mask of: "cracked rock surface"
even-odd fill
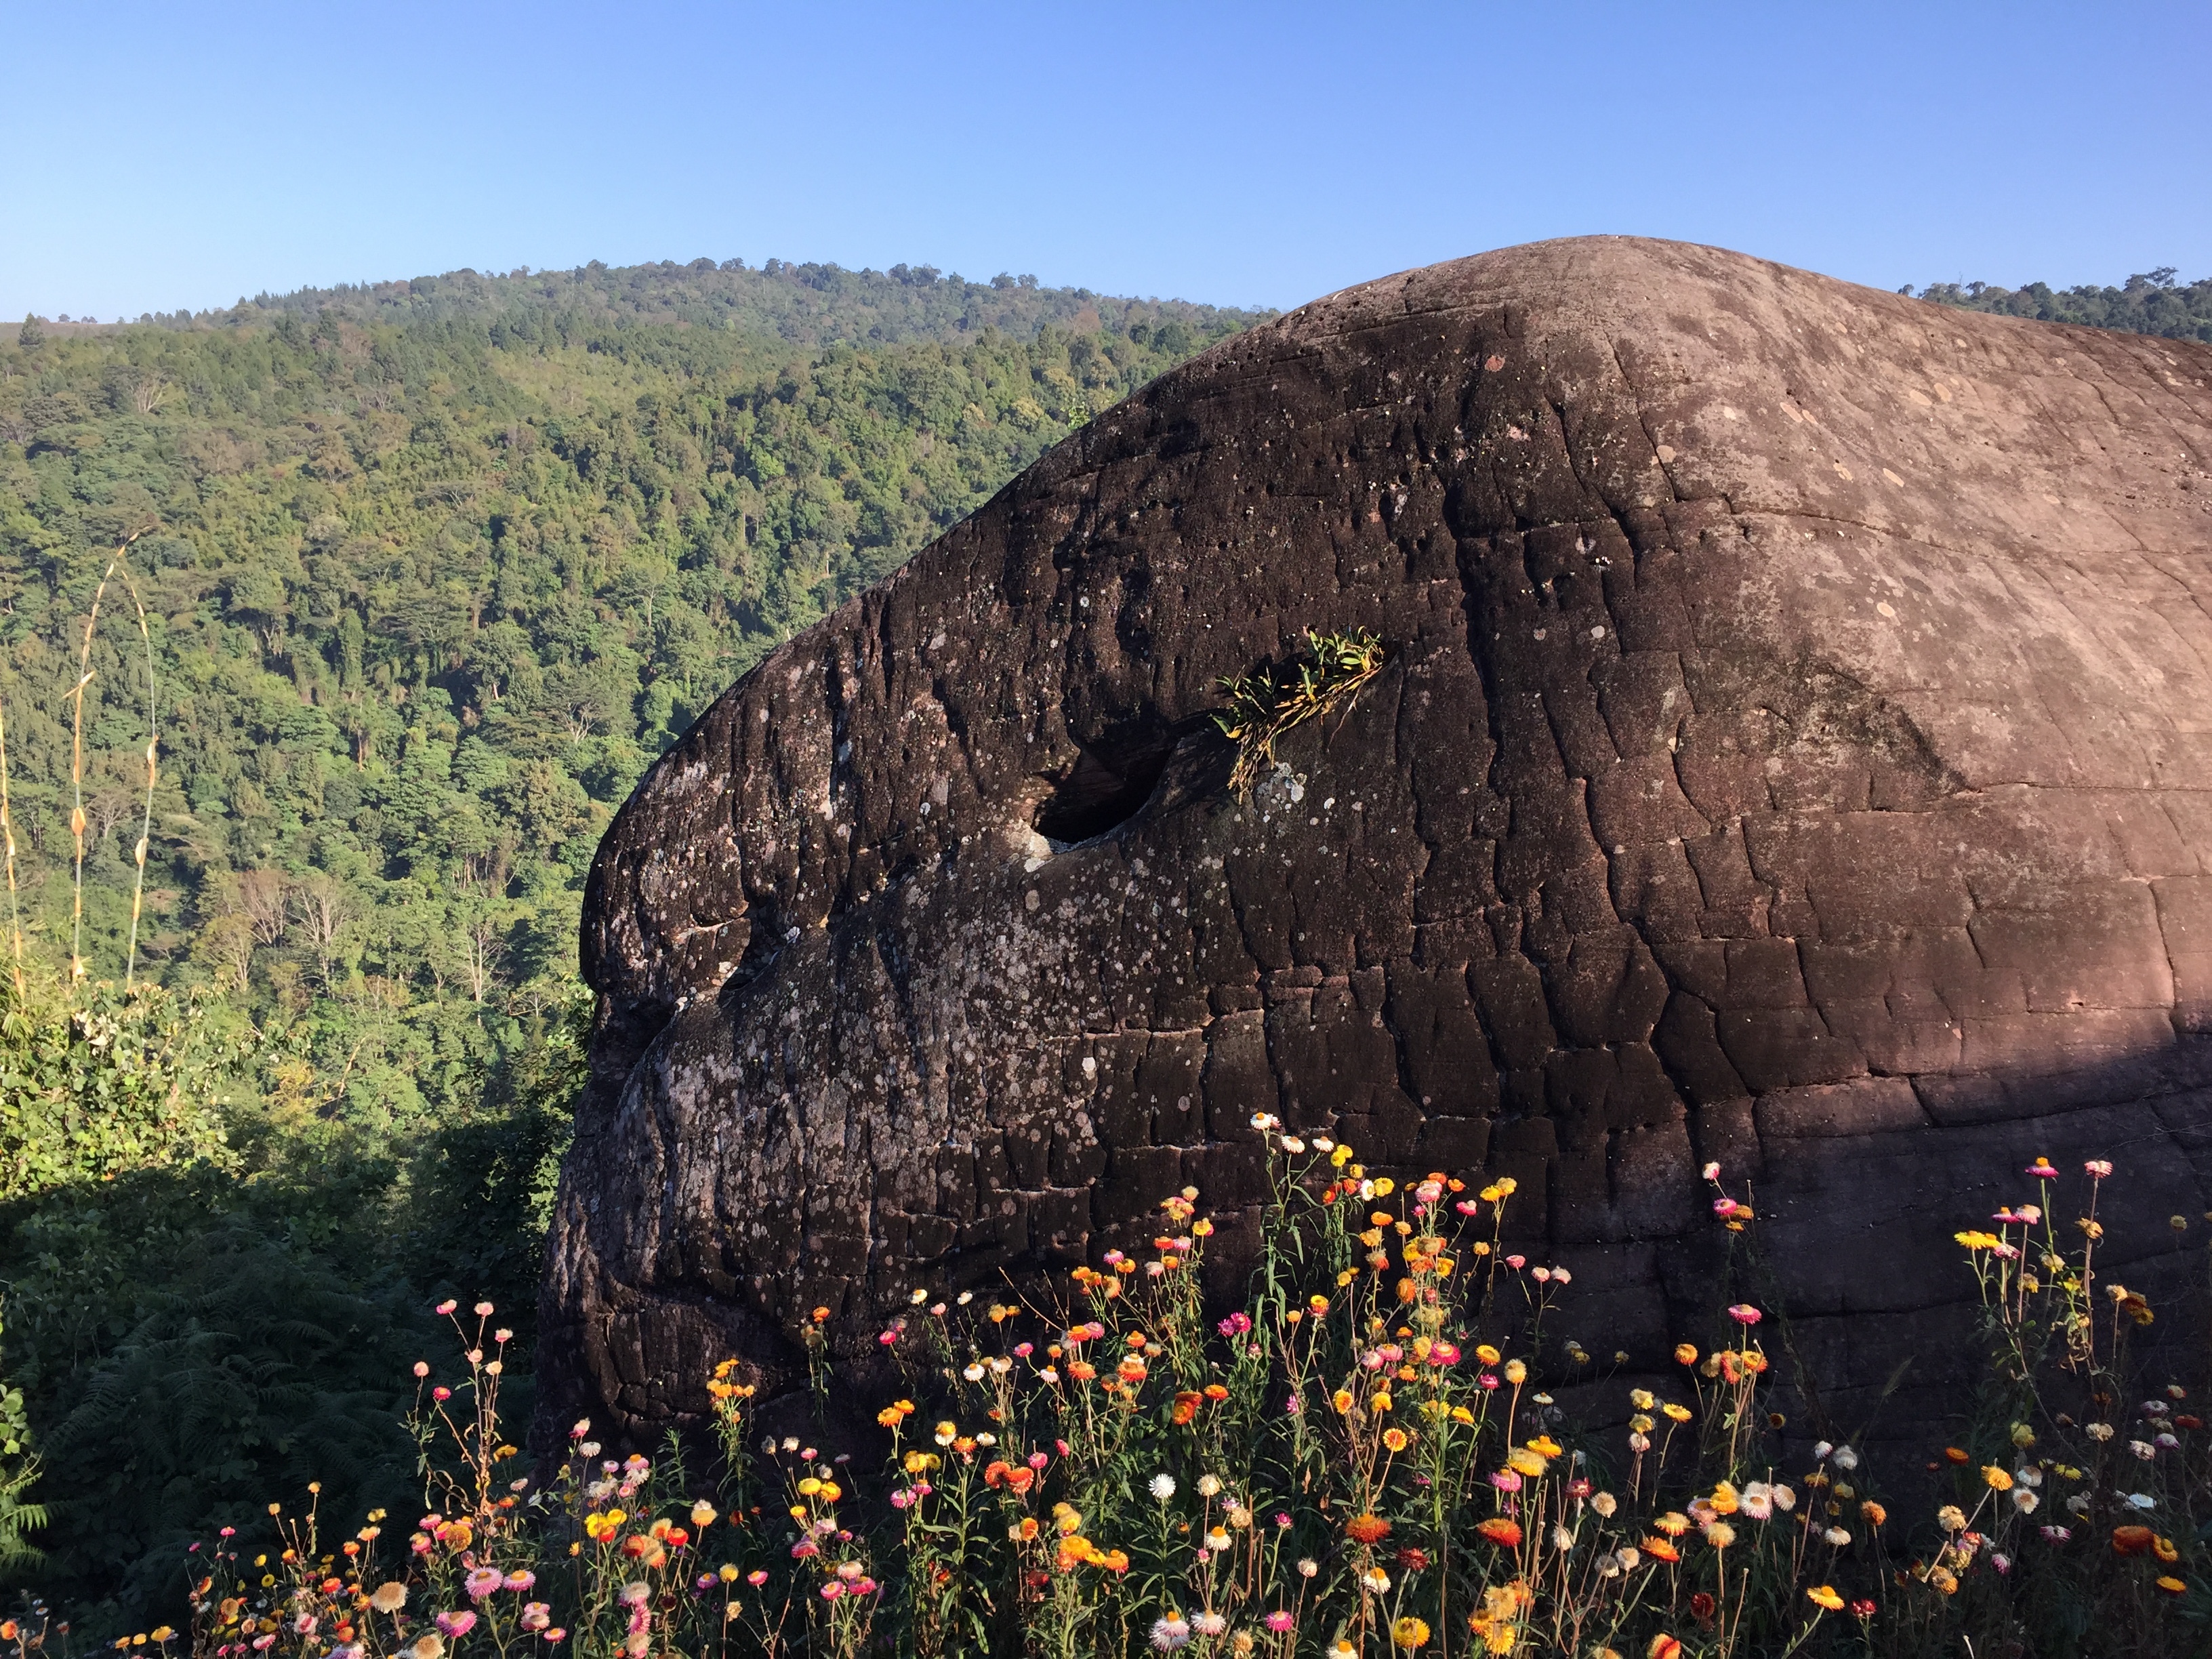
[[[1232,339],[1097,419],[908,566],[763,662],[647,775],[600,848],[585,913],[583,966],[599,998],[591,1079],[561,1185],[543,1303],[541,1425],[585,1413],[637,1438],[702,1413],[712,1363],[738,1353],[770,1392],[805,1384],[800,1325],[827,1305],[842,1376],[868,1384],[876,1335],[915,1288],[1003,1290],[1146,1236],[1158,1197],[1189,1184],[1221,1224],[1214,1267],[1232,1285],[1260,1196],[1256,1111],[1351,1141],[1374,1170],[1516,1176],[1515,1228],[1577,1273],[1562,1330],[1644,1369],[1710,1329],[1715,1239],[1699,1164],[1753,1180],[1782,1300],[1832,1411],[1850,1421],[1913,1354],[1892,1419],[1940,1413],[1971,1287],[1949,1235],[2027,1191],[2024,1163],[2111,1157],[2109,1267],[2152,1291],[2185,1271],[2166,1218],[2206,1210],[2212,1119],[2212,348],[1951,311],[1709,248],[1606,237],[1517,247],[1367,283]],[[1249,804],[1227,795],[1217,678],[1284,658],[1306,629],[1366,627],[1387,642],[1388,667],[1346,711],[1294,732]]]

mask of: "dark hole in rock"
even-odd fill
[[[1177,745],[1178,732],[1164,727],[1116,740],[1108,740],[1084,749],[1075,767],[1037,811],[1033,827],[1050,841],[1062,846],[1089,841],[1110,832],[1135,817],[1152,798]]]

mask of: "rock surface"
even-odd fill
[[[1257,1192],[1257,1109],[1351,1140],[1374,1167],[1516,1175],[1519,1226],[1577,1272],[1570,1331],[1656,1367],[1679,1334],[1709,1334],[1712,1231],[1700,1164],[1753,1179],[1798,1344],[1846,1419],[1917,1352],[1892,1419],[1941,1410],[1966,1282],[1948,1235],[2027,1191],[2028,1158],[2113,1158],[2109,1263],[2134,1284],[2180,1273],[2166,1217],[2204,1212],[2212,1136],[2212,349],[1954,312],[1701,246],[1590,238],[1506,250],[1351,289],[1232,340],[1097,420],[919,558],[748,674],[646,778],[599,849],[585,919],[584,969],[600,995],[592,1079],[562,1185],[543,1305],[543,1422],[584,1413],[636,1437],[701,1411],[708,1369],[734,1351],[775,1390],[803,1376],[796,1332],[821,1304],[863,1382],[871,1335],[917,1285],[988,1288],[1124,1243],[1164,1192],[1195,1184],[1232,1264]],[[1304,629],[1364,626],[1389,644],[1388,669],[1343,715],[1287,739],[1282,771],[1243,807],[1225,795],[1216,678],[1284,655]]]

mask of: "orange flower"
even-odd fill
[[[1680,1558],[1679,1550],[1673,1542],[1664,1538],[1655,1535],[1644,1538],[1639,1547],[1643,1553],[1654,1559],[1670,1564],[1678,1563]]]
[[[1946,1447],[1944,1453],[1945,1459],[1955,1465],[1962,1465],[1969,1462],[1969,1455],[1966,1450],[1954,1447]]]
[[[1523,1533],[1518,1523],[1507,1517],[1493,1516],[1480,1522],[1477,1529],[1486,1539],[1504,1548],[1516,1548],[1522,1541]]]
[[[1672,1636],[1662,1633],[1654,1637],[1648,1648],[1646,1659],[1680,1659],[1683,1652],[1682,1644]]]
[[[2112,1535],[2112,1548],[2116,1553],[2124,1556],[2141,1554],[2151,1549],[2154,1535],[2150,1528],[2139,1525],[2123,1525],[2115,1528]]]
[[[2162,1575],[2154,1581],[2156,1587],[2170,1594],[2176,1595],[2185,1594],[2189,1587],[2182,1579],[2168,1575]]]
[[[1347,1534],[1356,1541],[1364,1545],[1374,1545],[1388,1535],[1391,1528],[1389,1522],[1369,1511],[1354,1517],[1345,1525]]]
[[[2152,1544],[2152,1551],[2156,1559],[2162,1563],[2170,1565],[2179,1560],[2179,1550],[2171,1540],[2163,1536],[2154,1536]]]
[[[1175,1395],[1170,1419],[1176,1425],[1187,1425],[1194,1419],[1202,1400],[1201,1395],[1194,1390],[1181,1390]]]

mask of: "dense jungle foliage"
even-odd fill
[[[9,1390],[0,1390],[0,1562],[98,1627],[138,1617],[175,1576],[182,1539],[315,1477],[346,1510],[402,1498],[415,1458],[397,1413],[432,1301],[490,1296],[526,1345],[544,1218],[581,1060],[574,939],[583,878],[602,828],[651,759],[772,646],[900,564],[1079,423],[1254,315],[935,273],[699,262],[313,290],[118,327],[29,321],[0,345],[0,690],[18,908],[0,919],[0,1263]],[[73,988],[72,701],[86,618],[117,543],[139,536],[103,595],[83,699],[83,981]],[[147,840],[135,986],[124,989],[144,796],[147,694],[139,602],[150,641],[161,771]],[[26,968],[10,984],[9,928],[20,913]]]
[[[1932,284],[1918,291],[1917,297],[1963,309],[2142,333],[2165,337],[2212,341],[2212,277],[2178,285],[2173,267],[2130,276],[2122,287],[2084,285],[2058,291],[2039,281],[2014,290],[1981,282]],[[1909,284],[1900,291],[1909,295],[1915,292]]]

